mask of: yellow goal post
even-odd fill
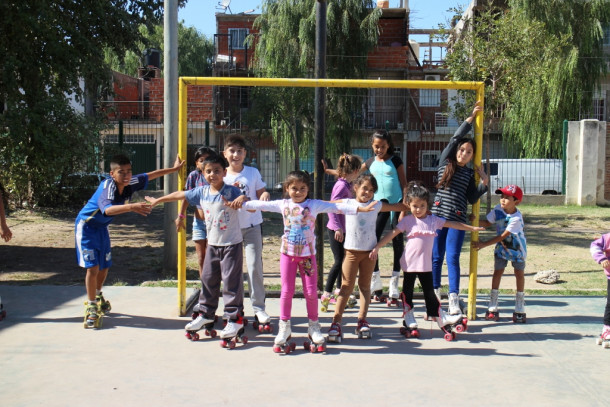
[[[275,87],[368,88],[419,89],[438,89],[471,90],[476,92],[476,100],[480,101],[482,107],[484,107],[484,82],[404,80],[323,79],[271,78],[227,77],[179,77],[179,106],[178,151],[181,157],[185,158],[187,154],[187,86],[232,86],[255,87]],[[178,258],[177,263],[178,299],[179,315],[186,315],[186,231],[183,229],[178,232]],[[478,241],[478,232],[471,232],[468,309],[468,318],[472,320],[476,318],[477,265],[478,259],[476,250],[472,250],[472,242]],[[483,124],[483,114],[478,114],[474,124],[474,133],[476,144],[482,146]],[[186,166],[179,171],[179,188],[183,189],[186,179]],[[475,152],[474,163],[480,166],[482,157],[482,147]],[[473,213],[478,215],[480,210],[480,201],[473,205]],[[477,216],[472,224],[478,226],[479,221]],[[478,175],[475,171],[475,175],[478,183]]]

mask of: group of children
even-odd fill
[[[256,323],[271,332],[269,315],[265,312],[265,291],[263,285],[261,211],[277,212],[283,216],[284,232],[281,239],[280,256],[281,289],[279,330],[273,345],[276,352],[290,352],[291,310],[297,271],[301,277],[309,322],[308,331],[312,351],[323,351],[326,342],[318,320],[317,272],[314,225],[318,213],[329,213],[328,233],[335,261],[321,299],[323,303],[330,298],[335,281],[339,281],[335,312],[328,334],[329,338],[340,338],[342,316],[357,280],[361,299],[356,332],[361,337],[371,337],[370,326],[366,319],[369,303],[382,289],[377,260],[380,248],[393,241],[394,267],[389,289],[390,301],[398,299],[398,278],[403,270],[404,331],[408,336],[418,328],[412,310],[415,279],[420,279],[428,316],[434,318],[446,333],[455,325],[465,323],[459,304],[459,256],[465,231],[480,231],[484,229],[466,224],[467,203],[475,203],[487,189],[487,177],[481,168],[469,169],[475,148],[474,140],[466,136],[476,115],[481,109],[477,103],[472,113],[452,138],[439,163],[437,193],[432,203],[430,191],[419,180],[407,183],[402,161],[394,155],[390,136],[385,132],[376,132],[372,139],[373,157],[364,164],[357,156],[342,154],[336,170],[325,170],[339,177],[329,202],[309,198],[311,179],[305,171],[290,172],[283,184],[285,199],[271,201],[257,168],[245,166],[246,142],[239,134],[228,137],[222,155],[209,148],[198,149],[195,157],[197,169],[189,175],[185,189],[159,198],[145,197],[147,202],[125,204],[134,191],[145,188],[148,180],[178,170],[185,163],[178,158],[173,168],[132,176],[130,162],[123,157],[113,160],[109,179],[103,182],[76,219],[76,245],[79,264],[87,269],[86,284],[88,300],[85,326],[93,326],[100,310],[110,310],[110,304],[102,296],[101,289],[111,263],[107,226],[115,215],[130,211],[146,216],[155,205],[165,202],[182,201],[176,225],[183,228],[187,204],[196,205],[192,234],[197,250],[202,288],[194,319],[184,327],[190,334],[206,327],[208,334],[215,321],[221,286],[226,324],[219,336],[225,341],[238,341],[243,333],[243,252],[245,247],[250,295]],[[480,223],[484,228],[495,224],[497,236],[487,241],[472,242],[476,250],[495,244],[495,264],[487,319],[498,320],[497,298],[500,280],[508,261],[512,261],[517,282],[514,322],[525,322],[524,294],[524,276],[526,249],[522,217],[517,207],[524,195],[517,185],[509,185],[495,192],[501,194],[500,203]],[[446,313],[440,305],[438,270],[446,253],[449,272],[449,309]],[[610,281],[609,247],[610,235],[604,235],[593,256],[605,269]],[[610,309],[607,305],[604,331],[610,338]],[[388,219],[392,219],[393,231],[380,238]],[[475,170],[480,174],[480,184],[475,183]]]

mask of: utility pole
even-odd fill
[[[178,120],[178,66],[177,62],[178,36],[177,30],[178,6],[178,0],[164,0],[164,131],[163,168],[172,167],[177,154]],[[177,234],[175,230],[174,220],[177,215],[177,202],[164,203],[164,249],[163,268],[167,271],[177,272]],[[177,190],[177,174],[164,175],[164,194],[166,195]]]
[[[326,127],[325,122],[325,88],[319,87],[315,87],[315,122],[314,126],[315,134],[315,145],[314,160],[315,164],[314,195],[315,199],[324,199],[324,179],[325,175],[323,166],[321,160],[324,158],[325,148],[324,140]],[[327,25],[327,5],[325,0],[317,0],[316,5],[315,74],[315,79],[322,79],[326,78],[326,66],[325,61],[326,57]],[[323,265],[324,255],[324,236],[323,215],[319,214],[316,220],[316,260],[318,268],[318,289],[322,290],[323,285],[324,269]]]

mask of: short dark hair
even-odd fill
[[[230,134],[225,141],[224,147],[225,149],[230,146],[235,146],[240,147],[245,149],[246,147],[246,142],[243,136],[242,136],[238,134]]]
[[[229,167],[229,164],[225,157],[221,155],[209,155],[204,161],[202,165],[204,169],[207,165],[214,164],[219,164],[225,169]]]
[[[127,165],[131,164],[131,163],[130,159],[125,155],[123,154],[119,154],[112,157],[110,163],[110,170],[113,171],[118,167],[123,165]]]

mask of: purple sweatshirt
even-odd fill
[[[603,235],[598,239],[592,242],[590,246],[590,251],[593,258],[598,264],[605,260],[610,260],[610,233],[608,233]],[[610,278],[610,268],[605,268],[604,270],[606,275],[609,280]]]
[[[348,182],[343,178],[339,178],[334,185],[331,194],[330,201],[352,198],[353,196],[352,191]],[[327,228],[334,231],[341,230],[345,233],[346,227],[345,215],[343,215],[332,213],[328,213],[329,220],[327,224]]]

